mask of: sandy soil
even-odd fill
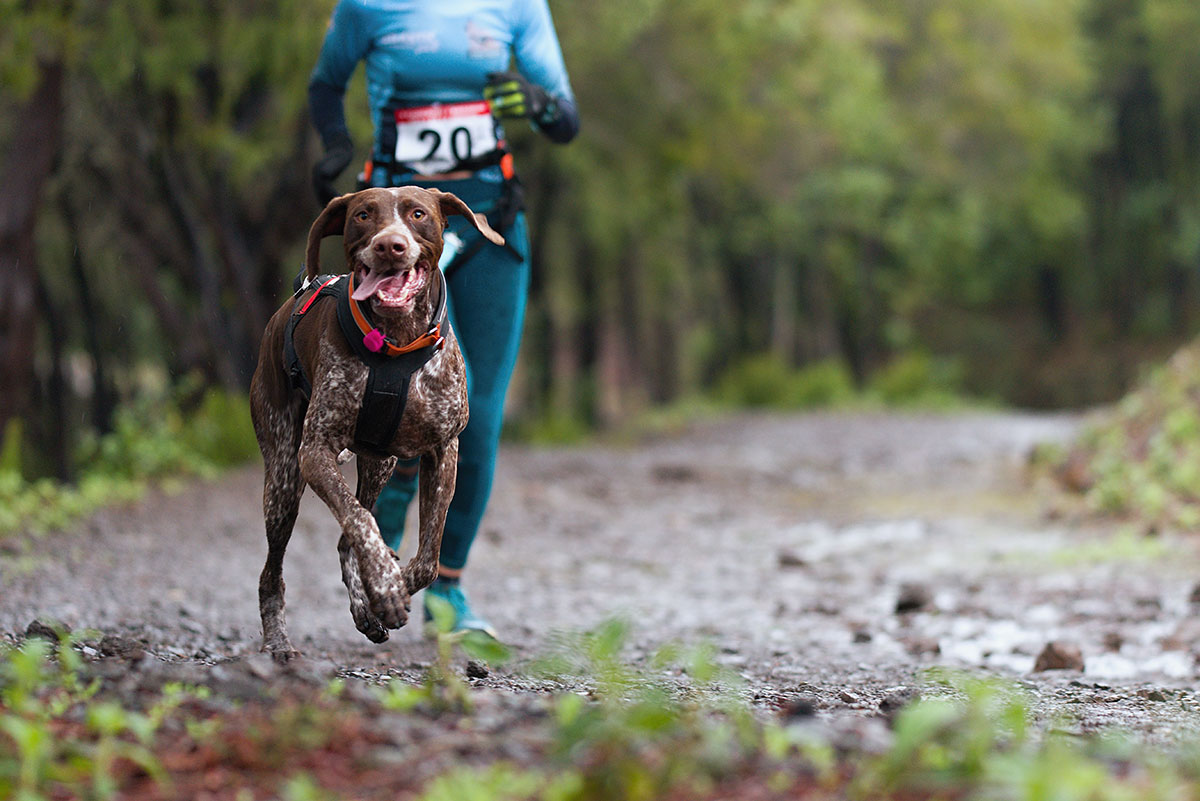
[[[478,608],[494,622],[519,659],[476,683],[522,695],[545,688],[522,671],[522,658],[540,654],[556,630],[588,628],[619,614],[634,622],[629,658],[637,662],[667,641],[712,641],[723,663],[741,673],[760,706],[810,705],[827,721],[873,719],[892,699],[908,697],[931,666],[963,668],[1015,679],[1028,687],[1046,721],[1063,716],[1082,731],[1117,723],[1153,741],[1197,733],[1195,680],[1200,631],[1191,597],[1200,560],[1192,540],[1122,538],[1113,527],[1056,516],[1050,491],[1031,486],[1024,465],[1032,444],[1068,438],[1078,423],[1072,417],[987,413],[945,415],[827,413],[799,416],[740,416],[698,423],[635,445],[564,448],[507,447],[503,452],[493,502],[472,557],[467,586]],[[37,617],[139,641],[151,657],[202,672],[258,652],[257,578],[265,553],[260,501],[261,472],[252,467],[171,495],[155,494],[134,507],[107,511],[78,527],[0,555],[0,639],[16,640]],[[398,632],[382,647],[367,642],[353,627],[337,564],[335,523],[312,493],[307,494],[285,566],[291,639],[306,655],[350,678],[417,677],[434,656],[418,625]],[[1051,640],[1078,646],[1085,669],[1033,671],[1038,655]]]

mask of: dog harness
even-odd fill
[[[369,310],[353,299],[354,275],[322,275],[301,283],[303,273],[298,277],[293,310],[284,332],[284,365],[292,388],[300,391],[307,402],[312,392],[311,380],[306,376],[294,344],[294,332],[308,311],[325,298],[334,298],[339,326],[356,357],[369,368],[368,380],[355,428],[354,449],[377,455],[384,455],[398,428],[405,408],[411,377],[444,347],[445,337],[441,334],[447,319],[447,284],[441,270],[436,270],[439,280],[439,299],[429,328],[426,333],[402,347],[384,335],[373,323]],[[301,303],[301,297],[315,286],[316,290]]]

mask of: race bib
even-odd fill
[[[486,100],[399,109],[395,110],[396,134],[395,160],[407,164],[418,173],[431,174],[449,171],[462,161],[493,151],[497,148],[496,127]]]

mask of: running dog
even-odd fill
[[[341,532],[338,550],[355,626],[377,644],[407,622],[412,595],[435,580],[443,527],[455,484],[459,435],[468,418],[465,370],[459,346],[445,318],[446,284],[438,266],[448,215],[464,215],[485,238],[500,246],[505,240],[455,195],[414,187],[368,189],[333,199],[316,219],[308,235],[304,286],[267,323],[250,392],[252,418],[265,465],[264,512],[268,552],[258,587],[264,649],[280,662],[297,656],[285,630],[282,564],[305,486],[311,486],[337,519]],[[405,566],[384,542],[370,510],[399,457],[420,457],[418,552]],[[344,236],[346,275],[318,277],[321,240],[336,233]],[[352,493],[338,466],[349,451],[357,455],[357,490]]]

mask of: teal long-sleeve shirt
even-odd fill
[[[572,139],[578,127],[573,95],[546,0],[341,0],[335,9],[310,84],[310,104],[314,124],[327,146],[334,140],[346,136],[343,101],[345,87],[359,60],[365,61],[368,97],[375,131],[374,159],[389,160],[395,145],[394,110],[481,100],[488,74],[508,70],[511,59],[526,78],[546,90],[554,99],[559,112],[553,122],[540,126],[555,141]]]

